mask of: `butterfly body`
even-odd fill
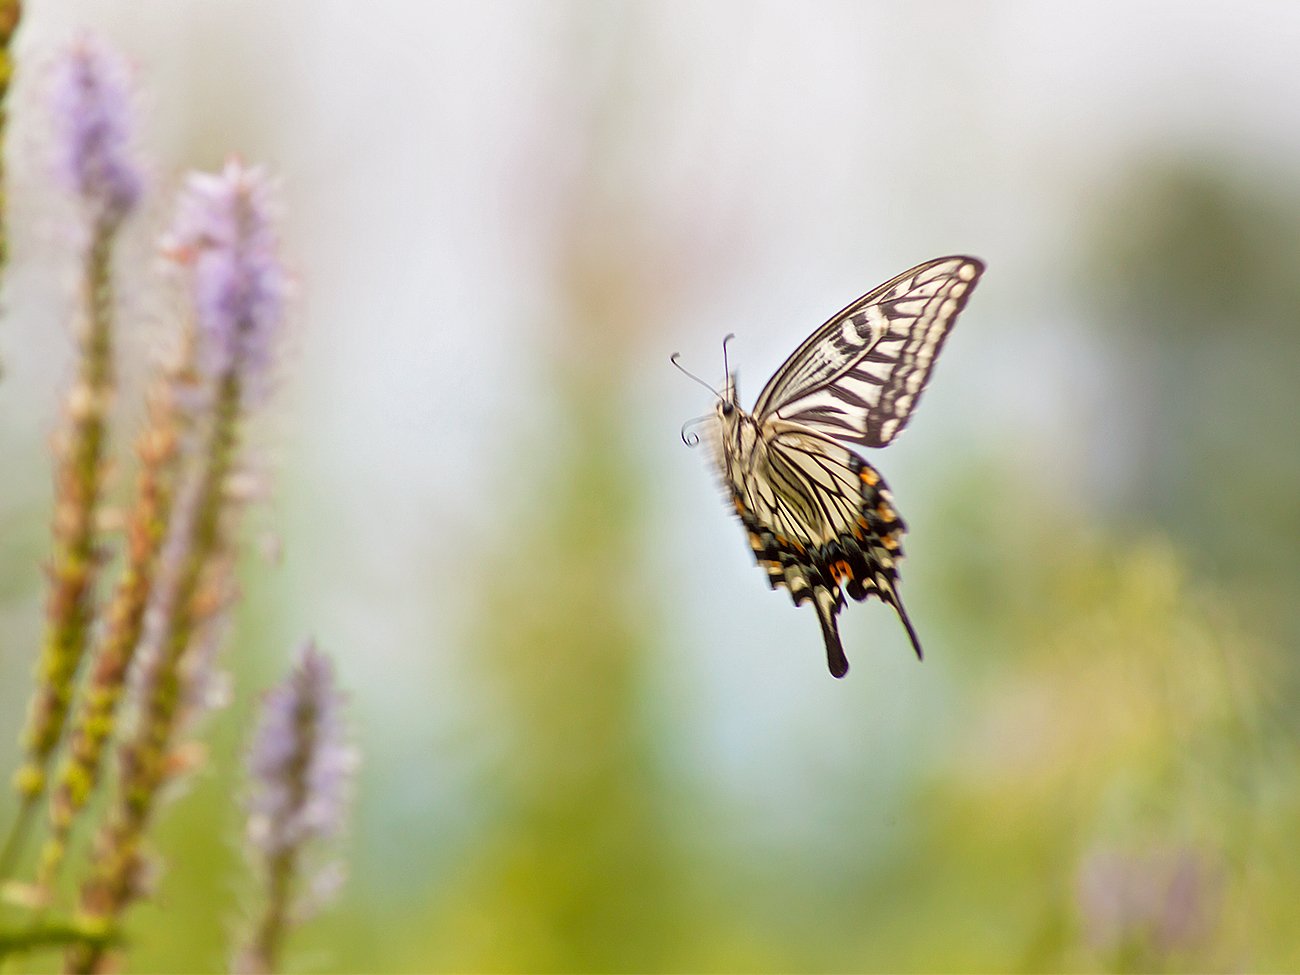
[[[960,256],[936,259],[903,273],[849,305],[810,336],[768,382],[751,414],[739,406],[734,375],[729,375],[715,412],[712,436],[716,465],[760,567],[765,570],[771,588],[787,587],[796,606],[811,601],[819,617],[831,674],[840,678],[849,670],[836,623],[846,593],[859,602],[874,595],[896,610],[919,658],[922,648],[898,592],[898,567],[903,556],[902,537],[906,529],[883,478],[853,447],[885,447],[905,426],[925,386],[943,341],[984,268],[979,260]]]

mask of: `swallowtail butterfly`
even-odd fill
[[[922,647],[897,590],[905,527],[883,478],[854,448],[884,448],[903,430],[915,408],[947,336],[985,268],[981,260],[952,255],[922,263],[879,286],[831,317],[796,349],[764,387],[751,414],[739,408],[735,374],[730,372],[709,426],[717,467],[760,567],[766,571],[770,587],[786,586],[796,606],[810,600],[819,617],[831,675],[842,678],[849,669],[837,629],[837,616],[845,603],[842,589],[859,602],[874,594],[897,611],[919,659]]]

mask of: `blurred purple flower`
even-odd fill
[[[1158,959],[1194,948],[1208,939],[1216,922],[1222,878],[1198,850],[1187,847],[1151,851],[1141,856],[1112,850],[1101,850],[1090,855],[1081,868],[1078,883],[1078,900],[1088,942],[1101,951],[1117,951],[1128,945],[1139,945]]]
[[[249,759],[252,786],[248,803],[248,840],[252,846],[270,861],[313,840],[337,836],[343,829],[356,753],[347,743],[342,712],[344,699],[337,688],[331,662],[309,640],[287,679],[266,694]]]
[[[121,220],[141,197],[143,177],[131,149],[134,125],[130,72],[124,58],[105,44],[89,36],[78,39],[54,64],[50,94],[55,140],[55,174],[64,187],[97,211],[96,218],[112,221]]]
[[[280,260],[273,218],[273,196],[270,183],[261,168],[249,168],[233,158],[219,174],[192,173],[180,193],[175,220],[163,246],[168,255],[187,271],[200,336],[203,366],[215,377],[236,369],[244,382],[255,384],[266,375],[283,314],[288,284],[286,272]]]
[[[233,968],[236,972],[257,973],[280,971],[279,957],[288,928],[313,912],[340,885],[343,864],[336,859],[322,861],[320,841],[336,836],[342,831],[355,763],[355,751],[347,744],[342,714],[343,699],[336,687],[331,663],[309,640],[286,680],[266,694],[249,757],[250,778],[247,837],[252,858],[257,861],[266,887],[265,904],[248,940],[235,957]]]

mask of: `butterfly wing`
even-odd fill
[[[758,463],[748,472],[734,467],[728,472],[736,510],[746,528],[756,561],[766,570],[770,587],[786,586],[796,606],[811,599],[818,614],[826,647],[829,668],[834,677],[843,677],[849,668],[837,630],[837,617],[845,602],[841,586],[859,602],[874,594],[897,610],[919,658],[923,651],[897,591],[897,565],[903,554],[901,540],[906,527],[893,507],[890,492],[878,472],[845,446],[796,424],[773,419],[766,429],[765,446]]]
[[[760,423],[773,416],[813,428],[839,440],[868,447],[884,447],[905,427],[928,381],[936,359],[949,332],[985,267],[979,259],[962,256],[950,256],[929,261],[905,272],[858,299],[823,324],[790,356],[761,392],[753,414]]]

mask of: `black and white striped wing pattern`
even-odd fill
[[[963,256],[951,256],[928,261],[901,274],[850,304],[820,327],[790,356],[761,392],[753,414],[760,424],[771,415],[810,427],[842,441],[872,448],[887,446],[905,426],[927,383],[936,359],[951,328],[985,268],[980,260]]]

